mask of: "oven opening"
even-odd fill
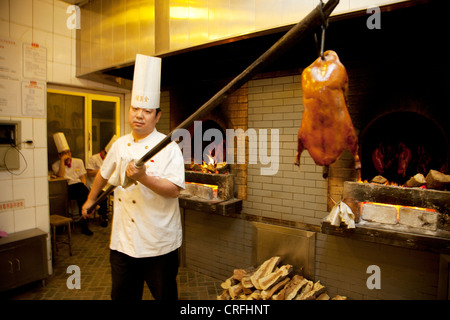
[[[415,112],[393,112],[379,117],[373,121],[361,135],[361,150],[362,164],[361,179],[369,181],[376,176],[382,176],[392,184],[403,185],[411,177],[419,173],[425,176],[432,170],[448,174],[448,140],[439,125],[427,117]]]

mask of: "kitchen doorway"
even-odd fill
[[[120,136],[120,97],[114,96],[76,92],[65,90],[47,89],[47,128],[48,162],[49,170],[51,170],[51,166],[58,158],[58,153],[53,138],[53,134],[57,132],[63,132],[68,142],[73,157],[82,159],[86,165],[89,158],[103,149],[114,135]]]

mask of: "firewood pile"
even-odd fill
[[[220,285],[224,290],[222,294],[217,297],[218,300],[328,300],[331,298],[326,294],[326,289],[319,281],[315,282],[309,280],[298,274],[292,274],[294,266],[287,264],[278,267],[281,261],[281,257],[275,256],[265,261],[256,269],[251,267],[247,269],[235,269],[232,276]],[[333,300],[345,300],[346,297],[337,295]]]
[[[450,184],[450,176],[438,171],[434,170],[430,170],[426,177],[423,174],[419,173],[410,178],[403,186],[406,187],[420,187],[428,189],[441,190],[446,190]],[[379,175],[375,177],[369,181],[373,183],[383,184],[387,184],[390,182],[384,177]]]

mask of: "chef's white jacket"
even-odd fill
[[[136,182],[127,188],[119,186],[115,188],[114,197],[114,212],[111,237],[110,248],[136,258],[157,256],[169,253],[181,246],[182,240],[182,230],[178,198],[166,198],[155,193],[140,183]],[[139,159],[149,151],[163,139],[165,135],[155,130],[145,138],[135,143],[131,133],[120,138],[113,144],[104,161],[100,171],[103,178],[108,180],[114,172],[116,167],[120,167],[121,162]],[[185,187],[184,161],[181,150],[175,142],[171,143],[146,163],[146,174],[167,180],[182,188]]]
[[[98,154],[94,154],[88,161],[86,165],[86,170],[99,170],[101,167],[103,163],[103,159],[101,157],[100,153],[96,153]],[[87,176],[87,187],[90,189],[95,177]]]
[[[82,160],[78,158],[71,158],[71,164],[69,168],[66,164],[65,169],[65,173],[64,178],[68,179],[68,185],[74,184],[77,183],[82,183],[82,182],[80,178],[81,176],[86,174],[87,173]],[[59,170],[60,164],[60,160],[58,160],[52,164],[52,169],[55,174],[57,174]]]

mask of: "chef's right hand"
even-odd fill
[[[146,168],[145,166],[137,167],[134,160],[133,160],[129,162],[126,169],[126,175],[130,178],[135,181],[139,181],[140,179],[146,175]]]
[[[90,213],[87,212],[88,209],[92,207],[92,206],[95,202],[95,201],[87,199],[87,201],[83,204],[82,209],[82,214],[83,218],[88,219],[86,218],[91,218],[95,210],[94,209],[90,211]]]

